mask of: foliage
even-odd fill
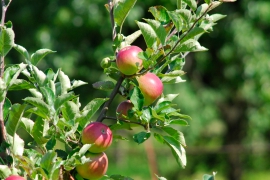
[[[195,0],[188,0],[178,1],[177,9],[170,11],[162,6],[155,6],[148,8],[153,17],[144,19],[136,22],[139,30],[129,35],[122,34],[124,22],[136,1],[111,1],[105,5],[111,17],[113,40],[112,46],[114,53],[108,57],[109,63],[104,67],[104,72],[111,80],[94,83],[94,87],[100,90],[111,90],[110,98],[95,98],[82,107],[80,101],[79,96],[74,93],[74,89],[88,83],[78,80],[71,80],[60,68],[56,71],[50,68],[44,71],[37,67],[39,63],[47,55],[56,52],[49,49],[41,49],[30,55],[24,47],[15,43],[13,27],[10,21],[1,27],[0,52],[3,64],[6,55],[13,48],[23,56],[23,62],[15,65],[8,65],[1,77],[1,100],[4,108],[2,112],[5,128],[2,132],[4,140],[0,146],[4,153],[2,160],[3,164],[0,169],[0,177],[4,178],[12,174],[17,174],[34,179],[44,179],[73,178],[82,179],[73,168],[90,160],[84,156],[90,146],[80,144],[80,135],[85,126],[92,121],[94,116],[103,104],[103,106],[96,120],[102,122],[105,118],[115,120],[110,127],[114,132],[114,139],[126,139],[117,134],[120,129],[130,129],[130,122],[106,116],[107,111],[118,92],[124,97],[130,99],[134,105],[133,114],[138,120],[137,124],[141,125],[145,130],[133,135],[133,140],[140,144],[152,136],[160,143],[169,147],[178,165],[182,167],[186,167],[185,140],[183,133],[178,130],[178,126],[186,126],[190,117],[181,113],[172,102],[178,95],[174,94],[164,94],[157,102],[150,106],[143,107],[144,98],[138,86],[136,77],[150,71],[159,76],[164,84],[174,84],[184,82],[181,78],[184,73],[182,69],[188,53],[208,50],[199,44],[199,38],[204,34],[212,30],[217,21],[225,17],[219,14],[210,14],[211,10],[223,3],[219,1],[207,1],[198,5]],[[115,64],[115,55],[120,49],[133,43],[142,34],[147,47],[139,56],[143,61],[143,69],[136,74],[129,76],[120,74]],[[9,91],[28,90],[32,95],[23,98],[23,103],[13,103],[5,96]],[[20,127],[31,136],[31,142],[26,142],[17,134]],[[127,179],[120,175],[111,175],[109,179]],[[135,88],[130,91],[131,87]]]

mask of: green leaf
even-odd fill
[[[1,78],[0,79],[0,102],[2,102],[5,98],[7,90],[6,89],[6,85],[5,81]]]
[[[38,85],[42,87],[44,85],[46,78],[46,76],[44,72],[40,70],[35,66],[32,66],[33,72],[33,74],[37,83],[38,83]]]
[[[145,131],[138,133],[134,135],[133,134],[133,139],[136,143],[140,144],[147,140],[151,135],[151,133],[149,132],[143,132]]]
[[[4,109],[3,112],[3,117],[5,121],[8,116],[10,112],[10,109],[12,105],[10,100],[7,98],[5,98],[5,100],[3,108]]]
[[[136,3],[137,0],[119,0],[114,9],[114,18],[115,22],[120,28],[121,30],[123,25],[123,24],[130,11]]]
[[[174,119],[170,121],[171,126],[172,125],[176,125],[187,126],[189,125],[187,121],[182,119]]]
[[[215,180],[215,175],[216,173],[214,171],[213,175],[209,175],[207,174],[203,175],[203,180]]]
[[[174,53],[187,52],[192,52],[207,51],[208,49],[202,46],[201,46],[199,42],[193,39],[190,39],[186,41],[187,42],[182,43],[178,46],[175,48]]]
[[[132,44],[142,33],[141,30],[138,30],[136,31],[130,35],[126,37],[125,36],[124,43],[125,41],[125,46]]]
[[[137,21],[137,23],[141,31],[145,41],[148,48],[151,48],[154,44],[156,42],[156,38],[157,38],[156,34],[152,27],[148,24],[146,23]]]
[[[197,18],[201,17],[206,11],[209,6],[208,4],[202,4],[197,8],[196,13]]]
[[[28,89],[35,88],[35,86],[31,83],[30,82],[23,79],[15,79],[12,84],[9,88],[8,90],[11,91]]]
[[[52,171],[56,161],[57,156],[56,152],[50,150],[50,151],[47,152],[42,158],[40,163],[40,167],[44,169],[47,174],[48,174],[49,176]]]
[[[61,84],[61,94],[63,94],[67,93],[67,92],[71,87],[70,79],[69,78],[65,73],[60,70],[58,72],[58,77]]]
[[[55,110],[57,111],[61,106],[62,105],[66,102],[75,98],[76,96],[75,97],[74,92],[70,92],[66,94],[63,94],[60,96],[56,98],[54,105]]]
[[[39,117],[38,117],[35,122],[31,133],[32,136],[37,143],[38,145],[42,145],[48,142],[49,140],[49,138],[45,137],[47,134],[48,129],[49,131],[49,125],[48,121],[46,121],[43,119]]]
[[[39,98],[31,97],[27,97],[24,99],[23,100],[31,104],[36,107],[42,112],[47,116],[45,117],[49,117],[50,115],[51,110],[49,106],[44,101]]]
[[[96,82],[92,84],[94,88],[101,90],[108,91],[112,91],[110,90],[114,89],[115,85],[112,81],[99,81],[97,82]]]
[[[172,77],[173,76],[166,76],[162,78],[161,81],[165,84],[172,84],[179,83],[187,81],[185,80],[184,80],[179,76],[174,77],[176,76]]]
[[[9,51],[11,50],[14,45],[14,41],[15,35],[13,30],[11,29],[13,28],[3,28],[3,26],[0,32],[0,52],[1,56],[6,56]]]
[[[164,141],[171,149],[172,153],[174,156],[179,166],[182,166],[184,168],[186,165],[186,155],[185,150],[181,144],[176,140],[172,137],[168,136],[163,136]]]
[[[75,103],[71,101],[67,101],[61,109],[62,113],[63,113],[63,117],[64,117],[66,121],[73,120],[78,116],[79,116],[79,108]]]
[[[8,89],[16,80],[20,74],[26,67],[27,65],[22,63],[21,64],[15,65],[12,66],[7,68],[4,73],[4,78],[3,78],[6,84],[7,88]]]
[[[161,6],[152,6],[154,7],[150,7],[149,10],[155,18],[158,21],[162,23],[160,24],[164,24],[163,25],[168,23],[170,22],[170,18],[167,12],[167,9],[165,7]]]
[[[72,83],[71,88],[68,90],[72,90],[80,86],[88,84],[89,83],[79,80],[73,80]]]
[[[173,22],[173,23],[175,26],[178,32],[180,32],[182,29],[182,24],[183,22],[179,13],[177,13],[174,11],[169,11],[167,12],[169,16]]]
[[[189,10],[185,9],[179,9],[175,11],[177,12],[176,13],[180,15],[181,19],[185,22],[186,26],[188,26],[191,20],[192,16],[191,12]]]
[[[186,33],[188,34],[183,34],[179,37],[182,38],[181,43],[185,43],[184,42],[195,37],[195,41],[196,39],[195,35],[196,36],[206,32],[205,29],[204,29],[200,27],[196,27],[194,28],[189,32]]]
[[[13,47],[24,57],[25,63],[30,64],[30,57],[28,51],[22,46],[15,44]]]
[[[145,19],[146,22],[151,26],[155,33],[157,37],[160,41],[162,45],[165,45],[166,41],[167,33],[165,29],[159,21],[150,19]]]
[[[56,144],[56,139],[54,135],[46,144],[46,149],[49,150],[53,150],[53,148],[54,148]]]
[[[164,101],[172,101],[180,94],[166,94],[168,95],[164,95],[160,97],[156,104],[157,105]]]
[[[197,8],[197,4],[196,0],[182,0],[186,3],[187,3],[187,4],[194,12]]]
[[[208,4],[210,4],[212,1],[213,0],[203,0]]]
[[[9,177],[12,173],[10,169],[7,165],[1,165],[0,163],[0,178],[4,179],[5,178]]]
[[[158,179],[159,180],[167,180],[167,179],[163,177],[159,177],[159,176],[155,174]]]
[[[148,108],[144,108],[142,111],[142,113],[141,118],[143,122],[148,123],[149,123],[152,117],[151,115],[151,111],[150,107],[146,107]]]
[[[46,102],[46,104],[47,104],[51,107],[53,106],[55,98],[55,96],[53,92],[50,88],[46,87],[41,87],[40,89],[42,93],[44,98],[45,98]]]
[[[24,151],[24,142],[16,133],[12,135],[12,136],[8,134],[7,135],[8,142],[11,142],[11,147],[9,148],[11,151],[13,155],[17,155],[22,156]]]
[[[226,17],[227,15],[218,14],[214,14],[210,16],[210,18],[213,22],[217,22],[217,21]]]
[[[56,52],[57,51],[53,51],[49,49],[42,49],[38,50],[34,53],[31,55],[31,62],[33,65],[37,65],[40,60],[42,59],[48,54]]]
[[[34,125],[34,122],[30,119],[23,117],[22,116],[20,123],[21,121],[20,126],[22,127],[31,135],[32,130]]]
[[[102,104],[108,100],[108,98],[98,98],[94,99],[90,102],[84,107],[82,112],[81,113],[81,117],[80,117],[75,121],[79,122],[81,127],[83,128],[87,125],[86,124],[90,122],[93,115],[95,114]]]
[[[184,146],[186,146],[185,139],[183,133],[171,127],[167,126],[163,127],[162,128],[163,132],[164,131],[172,137],[179,142]]]
[[[10,114],[8,120],[6,124],[6,130],[9,135],[14,136],[15,132],[16,133],[18,126],[20,122],[20,120],[23,115],[26,105],[15,104],[11,106]]]
[[[129,96],[132,103],[136,109],[141,110],[143,106],[144,102],[144,97],[143,95],[137,86],[136,86],[130,91]]]
[[[84,144],[80,149],[78,154],[81,156],[83,156],[87,151],[88,153],[89,148],[93,145],[89,144]]]

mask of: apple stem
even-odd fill
[[[105,119],[107,111],[108,111],[109,107],[116,95],[119,91],[119,89],[122,83],[126,77],[123,75],[121,75],[118,80],[117,83],[114,88],[110,95],[109,100],[105,102],[104,106],[103,107],[99,116],[96,121],[98,122],[102,122],[103,120],[104,119]]]

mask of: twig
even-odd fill
[[[116,37],[117,32],[116,34],[116,28],[114,18],[114,12],[113,14],[114,8],[114,4],[113,0],[108,0],[109,11],[110,13],[110,17],[112,28],[112,40],[114,41]]]
[[[122,75],[121,75],[117,82],[117,83],[114,88],[110,95],[109,100],[105,102],[104,106],[103,107],[99,116],[96,121],[98,122],[102,122],[105,117],[106,117],[106,112],[107,114],[108,109],[114,98],[118,92],[120,87],[122,83],[126,77]]]

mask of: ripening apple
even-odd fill
[[[82,135],[81,142],[84,144],[92,144],[92,145],[89,149],[90,152],[95,153],[99,153],[104,151],[111,145],[113,137],[112,133],[109,127],[106,125],[100,122],[92,122],[85,127],[82,133]]]
[[[117,107],[116,111],[117,113],[117,118],[121,120],[129,120],[127,119],[128,117],[128,111],[132,109],[134,106],[130,100],[128,100],[121,102]]]
[[[163,92],[163,84],[159,77],[157,76],[153,73],[148,72],[145,74],[137,77],[137,80],[139,84],[139,87],[144,97],[144,105],[147,106],[153,103],[156,99],[160,97]]]
[[[141,59],[137,57],[138,53],[143,51],[142,49],[136,46],[128,46],[123,48],[122,48],[118,53],[116,57],[116,63],[118,68],[120,72],[126,75],[132,75],[136,73],[140,70],[142,69],[142,61]]]
[[[88,152],[85,156],[91,160],[90,162],[86,162],[85,164],[78,165],[76,168],[77,171],[80,176],[86,179],[92,180],[96,180],[102,178],[100,177],[104,176],[107,170],[108,166],[108,159],[105,153],[104,152],[96,154]]]
[[[10,176],[5,179],[6,180],[26,180],[22,177],[17,175],[12,175]]]

